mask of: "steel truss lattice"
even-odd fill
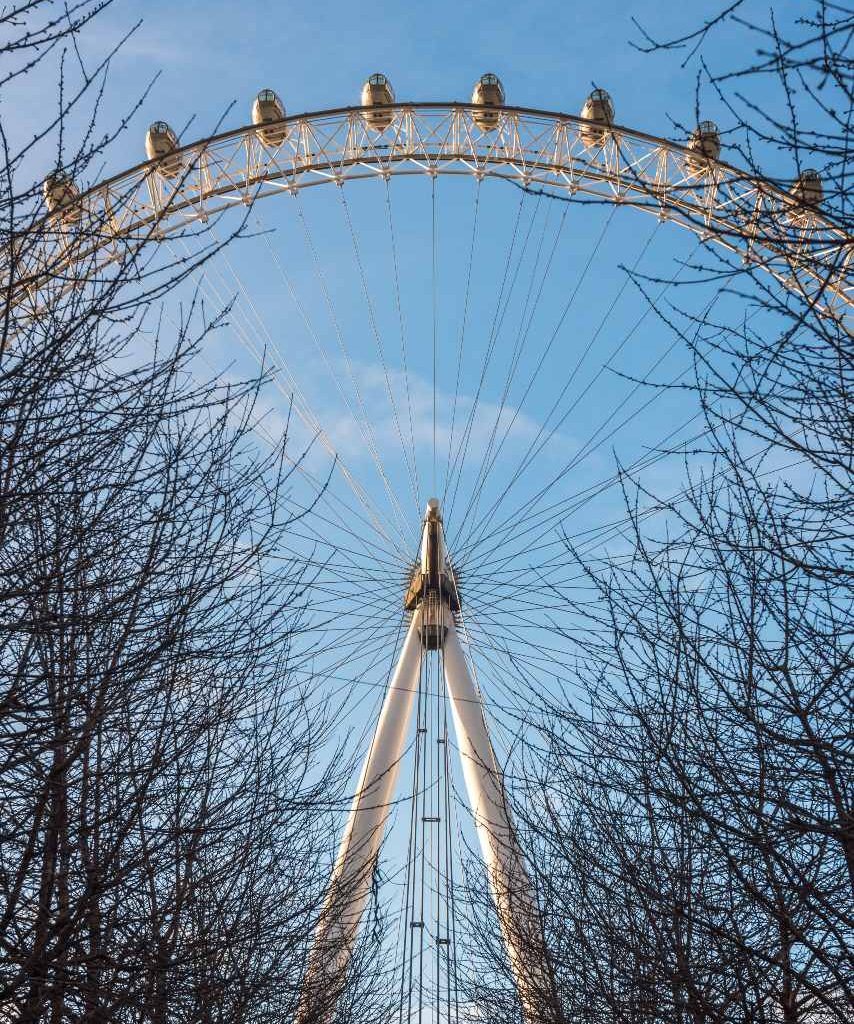
[[[297,115],[282,120],[282,143],[272,148],[261,141],[256,127],[248,126],[195,142],[180,149],[182,173],[171,179],[159,173],[157,161],[149,161],[99,184],[79,197],[79,216],[47,218],[28,234],[37,238],[34,245],[21,244],[14,275],[4,272],[11,301],[39,308],[58,286],[73,287],[76,266],[90,275],[152,242],[234,206],[248,205],[265,196],[295,192],[315,185],[406,174],[449,174],[507,179],[527,188],[552,190],[565,196],[624,205],[658,214],[736,252],[747,263],[763,268],[822,312],[842,319],[854,301],[854,284],[851,280],[852,239],[824,213],[801,205],[786,190],[721,162],[698,159],[673,142],[617,126],[601,132],[601,141],[591,144],[588,121],[566,114],[507,107],[498,110],[496,128],[484,131],[476,125],[472,104],[404,104],[390,106],[391,124],[381,132],[367,126],[360,107]]]

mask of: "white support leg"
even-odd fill
[[[316,933],[295,1024],[328,1024],[344,984],[358,928],[370,892],[372,877],[390,810],[418,684],[423,650],[443,650],[445,675],[466,784],[503,939],[527,1024],[561,1024],[540,915],[506,802],[503,779],[491,745],[479,693],[469,673],[452,615],[461,609],[456,579],[447,559],[438,499],[430,499],[425,515],[420,556],[403,603],[413,616],[362,772]]]
[[[360,920],[370,893],[372,877],[389,815],[406,739],[408,725],[419,682],[422,653],[419,610],[414,614],[382,708],[375,733],[363,767],[315,936],[295,1024],[322,1024],[331,1018],[337,998],[344,984]]]
[[[495,759],[484,716],[481,696],[472,679],[452,619],[448,614],[449,623],[443,646],[445,675],[466,786],[501,930],[526,1022],[558,1022],[559,1015],[539,911],[506,803],[502,774]]]

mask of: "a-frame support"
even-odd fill
[[[502,775],[490,741],[480,693],[469,671],[452,614],[459,609],[459,594],[447,559],[438,500],[430,499],[424,521],[420,558],[404,603],[413,615],[362,771],[325,900],[303,986],[296,1024],[328,1024],[343,988],[360,920],[370,893],[373,874],[392,803],[420,674],[423,651],[442,649],[446,682],[467,792],[508,957],[527,1024],[557,1024],[559,1013],[541,919],[506,800]]]

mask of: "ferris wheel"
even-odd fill
[[[578,582],[565,577],[562,554],[567,522],[578,522],[573,538],[594,553],[622,540],[622,521],[603,500],[621,480],[602,458],[602,448],[626,438],[629,471],[651,471],[703,432],[696,409],[672,408],[654,419],[643,383],[660,370],[675,384],[685,378],[672,347],[645,345],[655,317],[624,308],[633,278],[673,224],[696,246],[711,243],[846,329],[852,303],[851,240],[823,209],[821,178],[805,170],[787,190],[722,162],[719,129],[704,120],[682,145],[617,125],[611,96],[596,88],[576,116],[508,106],[499,77],[482,75],[468,103],[398,103],[384,74],[368,77],[358,106],[289,116],[276,92],[264,88],[252,103],[251,124],[185,145],[164,120],[147,130],[145,162],[84,191],[60,171],[44,181],[47,215],[7,272],[7,297],[19,317],[37,317],[88,277],[118,273],[152,246],[182,260],[194,235],[230,215],[250,224],[256,297],[235,268],[230,245],[196,283],[215,304],[233,305],[233,336],[272,376],[312,456],[294,459],[311,510],[290,554],[313,568],[314,612],[297,669],[340,696],[339,714],[352,720],[363,760],[309,957],[297,1021],[331,1021],[373,890],[385,835],[396,822],[403,838],[397,891],[395,978],[400,982],[400,1021],[420,1019],[425,1006],[445,1007],[447,1020],[459,1019],[454,861],[463,801],[477,839],[522,1014],[527,1022],[561,1019],[536,886],[512,812],[507,780],[527,701],[542,686],[565,685],[580,640],[567,628],[554,632],[555,595]],[[260,219],[274,195],[285,200],[287,227]],[[618,281],[597,275],[597,260],[618,260],[629,269]],[[257,423],[260,436],[281,430],[273,409]],[[582,436],[566,430],[587,402]],[[672,285],[655,272],[647,276],[662,297]],[[650,436],[634,437],[643,417],[653,421]],[[611,239],[612,220],[632,225]],[[406,774],[411,785],[403,801],[397,789]],[[462,772],[456,785],[452,746]]]

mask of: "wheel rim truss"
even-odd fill
[[[88,190],[73,205],[41,221],[19,238],[14,275],[4,268],[7,301],[35,312],[74,284],[76,268],[89,275],[195,222],[204,221],[230,207],[248,206],[261,198],[326,184],[396,175],[449,174],[509,180],[526,189],[549,191],[564,197],[626,205],[677,223],[741,256],[743,262],[761,267],[824,314],[847,321],[854,296],[851,278],[852,238],[819,210],[805,208],[781,188],[724,163],[705,160],[674,143],[618,126],[594,133],[598,140],[591,142],[590,122],[570,115],[507,107],[499,109],[495,128],[486,132],[476,125],[477,107],[463,104],[397,104],[388,108],[391,124],[381,132],[367,126],[361,108],[346,108],[283,119],[280,145],[265,145],[253,125],[198,141],[180,149],[182,171],[172,179],[161,174],[156,160],[141,164]]]

